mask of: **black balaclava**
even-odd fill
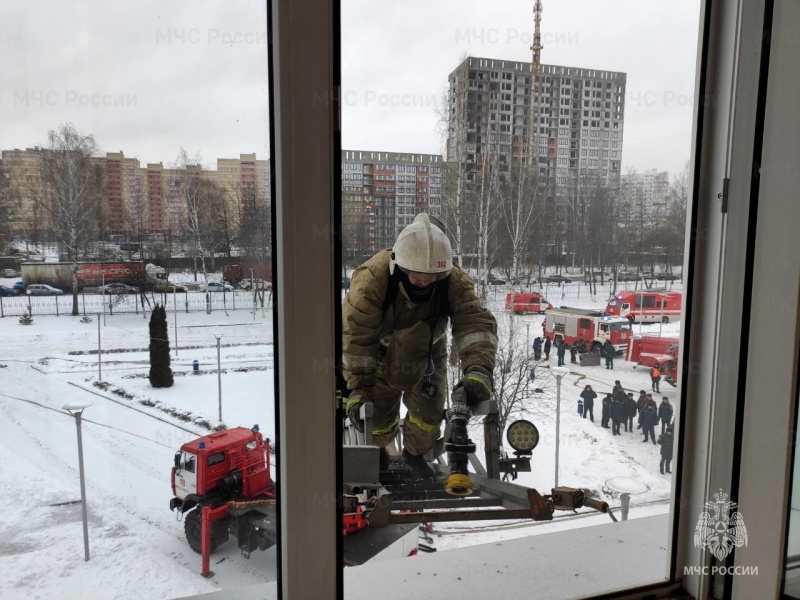
[[[399,277],[408,296],[411,302],[415,304],[423,304],[427,302],[432,298],[436,285],[433,283],[425,287],[419,287],[410,283],[408,276],[403,270],[398,268]]]

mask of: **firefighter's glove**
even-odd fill
[[[349,397],[345,399],[345,410],[353,426],[360,432],[364,433],[364,424],[360,417],[360,407],[367,402],[372,402],[373,396],[373,388],[363,388],[365,389],[356,390],[351,393]]]
[[[493,386],[491,373],[483,367],[479,366],[468,367],[462,380],[463,387],[467,397],[467,403],[471,407],[482,402],[488,401],[491,397]]]

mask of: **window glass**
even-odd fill
[[[246,452],[275,438],[271,201],[266,2],[246,2],[224,7],[187,1],[108,4],[85,1],[31,3],[13,0],[0,5],[0,284],[15,292],[0,292],[0,334],[15,343],[0,355],[3,400],[0,448],[16,467],[0,476],[8,505],[18,505],[21,498],[37,497],[24,513],[7,513],[4,523],[14,532],[4,543],[3,568],[0,597],[105,598],[174,598],[237,589],[277,579],[273,496],[277,477],[273,452],[266,470],[261,452]],[[267,519],[256,529],[250,515],[235,528],[221,511],[211,534],[210,578],[202,577],[201,509],[191,497],[204,497],[224,482],[229,501],[260,501],[253,513]],[[50,557],[58,555],[64,569],[53,569]],[[242,556],[241,544],[251,548],[249,561]]]
[[[426,8],[426,19],[405,28],[402,8],[362,0],[342,6],[342,160],[372,167],[393,164],[402,174],[408,167],[442,167],[441,182],[417,190],[413,213],[393,209],[404,205],[402,190],[386,190],[367,170],[353,190],[342,180],[343,275],[352,276],[352,287],[343,295],[343,372],[351,394],[345,405],[354,422],[361,427],[362,403],[373,401],[372,422],[366,422],[364,435],[354,426],[344,438],[381,448],[378,480],[392,492],[397,507],[431,508],[435,503],[412,503],[397,487],[398,478],[426,479],[425,485],[447,501],[462,457],[429,454],[445,447],[443,410],[459,399],[460,383],[473,402],[490,386],[499,408],[496,426],[483,427],[483,415],[472,417],[469,435],[477,450],[470,465],[481,464],[496,482],[550,493],[556,485],[580,488],[620,513],[630,500],[630,518],[660,516],[663,522],[647,541],[654,549],[668,549],[660,559],[642,569],[619,568],[619,586],[664,580],[671,541],[666,526],[673,513],[671,464],[660,461],[673,450],[666,432],[670,419],[646,418],[647,446],[644,431],[627,422],[618,436],[578,413],[576,391],[589,380],[599,398],[611,393],[617,379],[625,392],[652,389],[648,368],[653,357],[677,352],[682,325],[680,315],[666,315],[668,322],[639,322],[636,333],[627,319],[603,314],[614,296],[629,291],[635,295],[627,307],[655,307],[654,289],[681,293],[689,178],[699,1],[659,13],[658,30],[641,28],[643,22],[653,22],[652,8],[633,0],[618,2],[613,9],[583,0],[569,6],[545,2],[547,9],[531,20],[531,6],[507,1],[464,4],[448,0]],[[442,254],[457,262],[448,280],[447,319],[439,322],[437,300],[443,288],[412,288],[409,281],[393,280],[394,262],[421,260],[411,271],[436,270],[436,265],[425,265],[427,242],[408,245],[416,251],[403,254],[404,241],[442,233]],[[474,532],[466,515],[462,522],[439,522],[431,515],[430,541],[417,541],[442,551],[489,542],[507,536],[497,523],[485,523],[487,535]],[[525,418],[541,433],[541,443],[531,452],[536,468],[514,471],[507,460],[520,455],[507,439],[512,423]],[[538,291],[559,306],[557,322],[554,314],[515,314],[508,294]],[[614,525],[608,515],[582,516],[574,525]],[[679,411],[678,388],[665,382],[660,392]],[[364,531],[345,536],[345,545],[368,546]],[[603,454],[591,469],[585,467],[596,442]],[[397,25],[389,30],[381,27],[381,44],[374,43],[377,24],[389,20]],[[583,361],[563,354],[575,343]],[[345,472],[355,459],[342,451]],[[608,589],[584,589],[574,595],[608,592]],[[474,285],[456,284],[465,272]],[[544,597],[570,591],[537,590]],[[368,499],[350,500],[369,511]],[[432,223],[417,226],[420,212]],[[536,535],[536,528],[508,535]],[[565,456],[560,445],[569,440],[570,450]],[[491,502],[485,487],[480,502]],[[526,87],[533,65],[540,66]]]

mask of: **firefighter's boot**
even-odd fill
[[[411,473],[412,477],[419,479],[426,478],[431,478],[435,476],[433,469],[428,465],[423,456],[415,456],[410,454],[407,450],[403,450],[403,458],[407,467]]]

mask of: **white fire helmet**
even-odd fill
[[[452,247],[446,234],[438,227],[432,224],[428,214],[420,212],[411,224],[404,228],[399,235],[394,245],[390,265],[390,273],[394,272],[395,265],[407,273],[412,272],[437,275],[436,280],[444,279],[450,274],[453,264]]]

